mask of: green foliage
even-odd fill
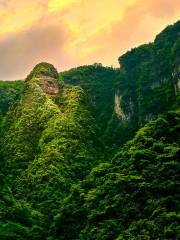
[[[36,77],[32,71],[32,78],[25,82],[25,91],[16,107],[10,110],[6,116],[1,139],[1,165],[2,171],[5,177],[1,176],[2,190],[7,183],[11,193],[8,197],[14,197],[14,202],[18,204],[23,201],[32,210],[23,210],[30,211],[27,216],[24,216],[23,221],[31,221],[31,216],[33,210],[37,212],[44,218],[46,223],[43,227],[43,234],[47,234],[49,226],[53,218],[58,212],[59,207],[63,199],[69,192],[72,184],[81,180],[88,174],[91,169],[102,157],[102,148],[101,143],[97,137],[99,131],[95,121],[89,110],[87,97],[83,90],[79,87],[74,86],[61,88],[60,92],[52,96],[45,93],[43,86],[45,77],[48,77],[45,70],[41,77]],[[32,229],[23,225],[23,223],[18,219],[19,212],[14,212],[16,221],[9,219],[7,223],[2,222],[2,233],[1,238],[6,240],[6,234],[7,228],[10,228],[8,238],[12,239],[16,237],[28,238],[33,230],[38,228],[38,237],[42,235],[41,231],[42,225],[32,223]],[[6,202],[3,208],[10,209],[7,211],[13,211],[13,206],[7,207]],[[53,80],[58,82],[58,79]],[[8,217],[4,216],[5,220]]]
[[[118,142],[121,144],[125,142],[128,138],[130,139],[136,131],[146,123],[156,118],[160,114],[167,111],[175,101],[178,89],[175,85],[177,83],[179,75],[179,54],[180,48],[179,41],[180,23],[179,21],[173,25],[168,27],[157,36],[154,43],[146,44],[131,50],[126,53],[119,58],[119,62],[121,67],[121,72],[116,80],[117,92],[121,97],[121,109],[128,120],[124,121],[125,129],[122,134],[121,128],[123,119],[119,123],[113,115],[108,128],[112,130],[112,125],[115,131],[109,132],[108,130],[107,137],[111,135],[110,141]],[[120,131],[116,131],[118,130],[120,124]]]
[[[23,200],[17,200],[12,194],[9,187],[6,185],[1,189],[0,208],[0,239],[5,240],[14,240],[19,239],[23,240],[28,239],[41,239],[41,236],[45,237],[43,226],[45,223],[44,218],[42,214],[36,210],[33,210],[27,202]]]
[[[167,114],[148,124],[137,133],[134,139],[129,142],[116,154],[111,163],[101,164],[94,168],[85,180],[72,188],[72,193],[65,199],[64,204],[60,209],[59,213],[55,218],[55,234],[54,239],[147,239],[179,239],[179,193],[178,184],[179,180],[180,138],[180,111],[178,110]]]
[[[42,75],[51,77],[57,79],[58,79],[58,75],[57,71],[53,65],[45,62],[37,64],[28,76],[27,75],[26,81],[31,80],[34,78],[37,78],[42,76]]]
[[[89,98],[89,101],[91,105],[93,114],[102,130],[103,131],[105,130],[106,126],[112,115],[114,110],[113,105],[114,107],[114,94],[115,90],[114,88],[115,84],[115,80],[119,73],[119,70],[108,67],[104,67],[100,64],[95,63],[95,64],[87,66],[83,66],[76,68],[60,73],[60,75],[65,83],[65,84],[72,85],[81,86],[87,94]]]
[[[6,81],[0,81],[0,111],[2,115],[5,115],[7,112],[10,106],[11,106],[17,102],[23,90],[23,85],[24,85],[23,81],[12,81],[14,82]]]

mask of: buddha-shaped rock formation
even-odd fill
[[[26,81],[33,81],[37,83],[39,83],[38,84],[46,94],[51,95],[55,95],[59,93],[59,87],[60,85],[58,72],[57,71],[52,64],[46,63],[42,62],[44,63],[37,64],[27,78]]]

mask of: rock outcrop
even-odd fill
[[[26,79],[26,82],[36,82],[42,89],[45,93],[51,96],[53,96],[59,93],[61,84],[61,81],[59,80],[59,76],[57,71],[52,64],[46,63],[42,62],[44,63],[37,64],[32,71],[28,76]]]

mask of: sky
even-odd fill
[[[180,19],[180,0],[29,0],[0,0],[0,20],[1,24],[0,31],[0,79],[7,80],[23,79],[32,69],[38,62],[48,62],[53,64],[60,72],[78,66],[92,64],[96,62],[108,66],[118,67],[118,57],[128,50],[141,44],[153,41],[156,35],[168,25],[172,24]]]

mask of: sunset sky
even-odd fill
[[[131,48],[153,40],[156,34],[168,25],[173,23],[180,19],[180,0],[17,0],[0,0],[0,20],[1,24],[0,31],[0,79],[6,80],[21,79],[25,77],[33,67],[37,63],[44,61],[52,63],[60,71],[76,66],[90,64],[96,62],[100,62],[104,65],[113,66],[119,66],[117,60],[119,56]]]

